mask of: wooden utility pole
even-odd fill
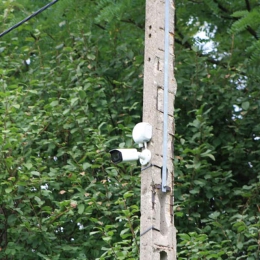
[[[144,90],[143,95],[143,122],[149,122],[153,127],[153,135],[148,147],[152,154],[151,164],[142,168],[141,177],[141,201],[140,260],[176,260],[176,233],[174,225],[173,210],[173,148],[174,126],[173,109],[174,111],[174,99],[176,91],[176,82],[174,78],[174,0],[169,0],[167,9],[165,7],[168,0],[146,0],[146,17],[145,40]],[[163,168],[167,170],[167,180],[163,182]],[[165,22],[167,11],[169,16],[169,28],[166,27]],[[166,50],[169,54],[167,62],[165,64]],[[167,126],[166,133],[168,138],[165,138],[165,125]],[[166,164],[165,161],[165,149],[167,152]],[[165,38],[170,42],[165,44]],[[168,36],[165,32],[168,28]],[[164,141],[167,140],[166,147]],[[168,76],[165,78],[166,71]]]

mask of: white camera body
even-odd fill
[[[112,162],[118,164],[116,163],[124,162],[135,161],[139,159],[141,164],[141,165],[145,165],[150,161],[151,157],[151,153],[148,149],[144,149],[142,152],[138,152],[137,149],[114,149],[110,151],[111,157]]]
[[[146,147],[148,142],[151,140],[152,136],[152,127],[149,123],[141,122],[143,123],[138,123],[134,128],[132,134],[133,139],[139,146],[140,147],[145,147],[145,149],[141,150],[143,151],[139,153],[137,149],[114,149],[110,151],[111,159],[112,162],[117,164],[118,163],[123,162],[134,161],[139,159],[141,165],[145,165],[149,163],[151,159],[151,153]]]
[[[132,136],[134,141],[140,146],[138,147],[143,147],[145,143],[149,142],[151,140],[152,136],[152,127],[150,124],[145,122],[141,122],[136,125],[135,126],[132,132]]]
[[[139,159],[139,157],[137,149],[114,149],[110,151],[111,157],[112,162],[115,163],[125,162],[130,161],[134,161]]]

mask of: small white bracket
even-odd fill
[[[146,165],[150,162],[151,158],[151,154],[150,150],[146,149],[144,149],[140,154],[139,156],[141,165]]]

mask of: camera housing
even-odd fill
[[[142,166],[148,164],[151,158],[151,153],[148,149],[144,149],[142,152],[138,152],[137,149],[112,149],[114,150],[110,150],[111,160],[112,162],[116,164],[121,162],[125,162],[134,161],[139,159]]]
[[[152,135],[152,127],[149,123],[141,122],[136,125],[133,130],[132,133],[133,140],[138,144],[140,148],[143,147],[145,148],[140,152],[139,153],[137,149],[114,149],[109,151],[111,156],[111,161],[116,164],[121,162],[125,162],[134,161],[139,159],[141,165],[145,165],[149,163],[151,159],[151,154],[150,150],[147,149],[147,142],[151,141]]]
[[[132,136],[134,141],[140,146],[138,147],[143,147],[146,143],[150,141],[152,137],[152,127],[149,123],[143,122],[136,124],[132,132]]]
[[[112,162],[115,163],[119,163],[125,161],[134,161],[139,159],[139,154],[137,150],[138,149],[114,149],[110,151],[111,157]]]

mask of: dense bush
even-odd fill
[[[0,259],[138,259],[139,243],[140,166],[133,164],[111,165],[107,152],[115,146],[132,147],[131,131],[134,125],[141,120],[145,6],[145,1],[122,0],[76,1],[62,0],[49,9],[0,39],[0,130]],[[259,55],[260,17],[257,1],[196,0],[192,1],[176,1],[175,43],[175,74],[178,84],[175,108],[176,131],[175,142],[175,225],[178,231],[177,238],[178,259],[260,259],[260,212],[259,197],[260,179],[259,146],[260,132]],[[18,1],[7,0],[0,3],[0,31],[3,31],[49,2],[24,0]]]

